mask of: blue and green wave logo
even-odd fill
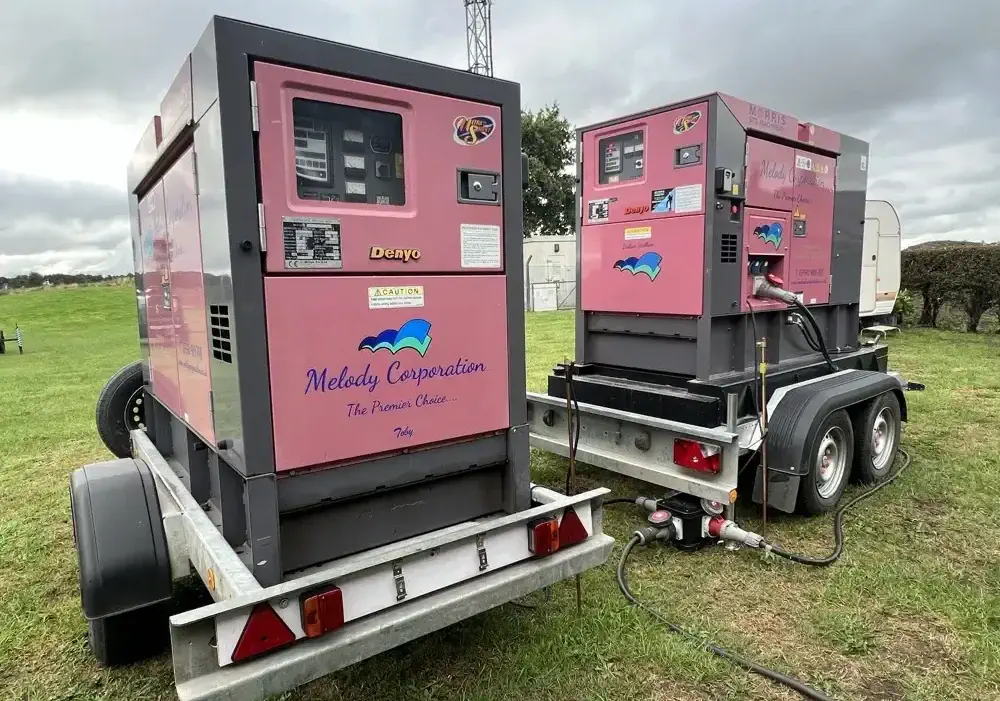
[[[429,334],[431,325],[428,321],[421,319],[411,319],[397,329],[385,329],[377,335],[364,338],[358,346],[358,350],[368,350],[373,353],[383,350],[387,350],[394,355],[404,349],[411,349],[423,357],[426,353],[432,340]]]
[[[769,224],[764,224],[756,227],[753,232],[754,235],[764,241],[765,244],[769,243],[773,245],[775,249],[778,249],[781,243],[783,232],[783,228],[781,222],[774,222]]]
[[[633,275],[644,274],[651,280],[655,280],[661,269],[662,256],[657,253],[650,251],[638,257],[630,257],[616,261],[613,267],[616,269],[629,272]]]

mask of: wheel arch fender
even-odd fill
[[[840,409],[850,410],[886,392],[893,392],[899,401],[901,420],[906,421],[906,402],[897,379],[880,371],[850,370],[788,391],[768,418],[766,441],[770,476],[768,483],[768,506],[787,513],[794,512],[797,501],[800,481],[813,467],[811,452],[821,424],[827,416]],[[762,499],[761,471],[758,471],[754,487],[754,501],[760,503]]]
[[[71,523],[78,562],[82,606],[86,619],[101,618],[141,608],[169,600],[172,594],[172,583],[168,548],[153,475],[142,461],[131,458],[123,458],[77,468],[70,476]]]

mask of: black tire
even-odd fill
[[[142,362],[136,361],[121,369],[110,378],[100,393],[96,406],[96,426],[101,439],[112,454],[119,458],[129,457],[131,453],[130,430],[144,427]]]
[[[88,621],[88,640],[92,653],[102,667],[113,667],[127,665],[142,661],[157,655],[165,649],[168,641],[168,621],[169,609],[163,603],[120,614]]]
[[[866,404],[857,414],[853,423],[855,438],[855,462],[853,472],[854,479],[862,484],[871,485],[882,482],[890,475],[900,443],[901,433],[901,408],[896,394],[890,391],[878,396]],[[876,438],[875,431],[880,428],[880,435]]]
[[[806,476],[802,479],[798,501],[799,509],[807,515],[816,515],[830,511],[838,504],[850,480],[853,462],[854,442],[853,426],[849,416],[845,410],[837,410],[829,415],[821,422],[810,452],[813,458]],[[827,460],[824,464],[820,458],[821,450],[826,456]]]

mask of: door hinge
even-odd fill
[[[197,153],[192,150],[191,157],[192,155],[192,165],[194,184],[194,193],[197,198],[200,194],[198,160]]]
[[[258,223],[260,246],[260,250],[265,253],[267,249],[266,238],[266,227],[264,209],[263,203],[258,203]]]
[[[259,120],[258,97],[257,86],[255,81],[250,81],[250,91],[252,120],[252,128],[254,132],[259,132]]]

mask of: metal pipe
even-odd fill
[[[761,386],[760,400],[761,404],[761,465],[762,487],[762,522],[761,535],[766,537],[767,523],[768,481],[769,477],[768,470],[766,437],[767,431],[767,395],[766,384],[767,362],[767,337],[762,337],[757,345],[760,352],[760,359],[758,370]]]

